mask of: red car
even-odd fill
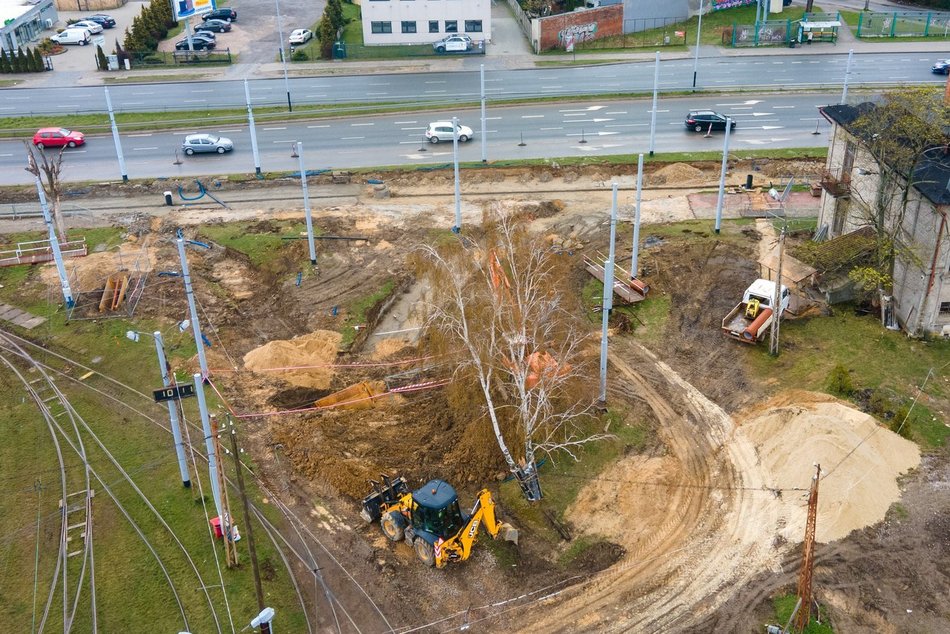
[[[33,138],[33,142],[36,147],[40,149],[47,147],[60,147],[67,146],[71,148],[83,145],[85,141],[83,133],[60,128],[42,128],[37,131]]]

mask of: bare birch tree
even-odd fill
[[[64,147],[55,153],[52,157],[43,150],[35,149],[29,142],[25,142],[28,155],[28,166],[25,170],[39,178],[50,207],[50,212],[58,235],[58,239],[61,243],[66,241],[67,237],[64,220],[62,216],[60,207],[62,194],[62,185],[61,178]]]
[[[422,249],[426,274],[433,290],[428,326],[440,332],[449,344],[461,347],[465,353],[455,372],[459,377],[471,370],[482,392],[487,417],[508,468],[517,478],[527,499],[537,501],[542,495],[536,467],[539,454],[553,456],[561,454],[577,459],[581,445],[605,438],[606,434],[589,433],[586,426],[594,401],[582,350],[588,335],[569,309],[566,263],[527,231],[525,225],[512,215],[495,211],[487,224],[484,238],[476,245],[465,246],[460,242],[440,247],[427,246]]]
[[[943,91],[930,87],[916,87],[885,93],[881,102],[868,109],[854,121],[850,129],[862,142],[863,153],[874,163],[874,186],[864,189],[852,186],[852,212],[860,215],[862,221],[873,229],[876,243],[873,264],[852,269],[850,277],[867,292],[875,291],[880,302],[883,322],[886,305],[884,297],[892,294],[895,258],[916,261],[912,235],[905,228],[904,221],[913,187],[922,183],[918,168],[931,158],[930,151],[942,151],[948,140],[947,131],[950,127],[950,110],[943,100]]]

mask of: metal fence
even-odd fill
[[[950,13],[943,12],[904,11],[906,12],[888,12],[860,13],[856,36],[864,38],[930,37],[946,39],[950,37]]]
[[[162,51],[144,52],[127,52],[132,66],[140,68],[154,66],[184,65],[195,64],[232,64],[232,56],[229,48],[222,51],[215,51],[203,50],[166,52]]]
[[[374,46],[358,45],[350,43],[345,43],[343,58],[352,59],[385,59],[431,57],[448,57],[472,55],[484,55],[486,50],[484,41],[473,42],[473,47],[467,51],[460,51],[441,53],[436,52],[431,44],[413,45],[386,45]]]
[[[512,13],[526,37],[530,40],[531,36],[531,20],[522,9],[517,0],[507,0],[507,3]]]
[[[761,22],[756,25],[747,25],[733,24],[732,28],[723,30],[723,43],[736,47],[775,46],[787,46],[793,33],[793,28],[790,20],[773,20]]]
[[[577,50],[597,50],[602,49],[659,47],[685,45],[687,40],[687,31],[684,23],[679,18],[661,18],[624,20],[624,34],[578,42],[574,45]]]

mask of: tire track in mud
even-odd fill
[[[682,469],[669,488],[666,515],[650,539],[626,555],[622,562],[545,606],[543,614],[529,613],[530,628],[562,632],[573,631],[680,631],[713,611],[751,578],[777,562],[769,540],[762,541],[763,527],[773,528],[779,517],[757,463],[754,447],[746,440],[734,437],[732,418],[644,347],[630,341],[617,341],[609,360],[617,376],[611,385],[611,395],[619,400],[637,398],[645,401],[658,419],[660,436]]]

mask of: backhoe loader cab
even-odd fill
[[[496,520],[494,502],[487,488],[480,491],[471,513],[467,513],[460,508],[457,493],[452,486],[441,480],[432,480],[417,490],[410,492],[403,478],[390,479],[383,476],[382,485],[374,481],[372,493],[364,499],[361,515],[368,523],[378,521],[385,535],[394,542],[405,540],[411,545],[419,559],[428,566],[444,567],[449,561],[465,561],[469,556],[482,525],[494,539],[498,537],[517,543],[518,532],[512,527]]]

